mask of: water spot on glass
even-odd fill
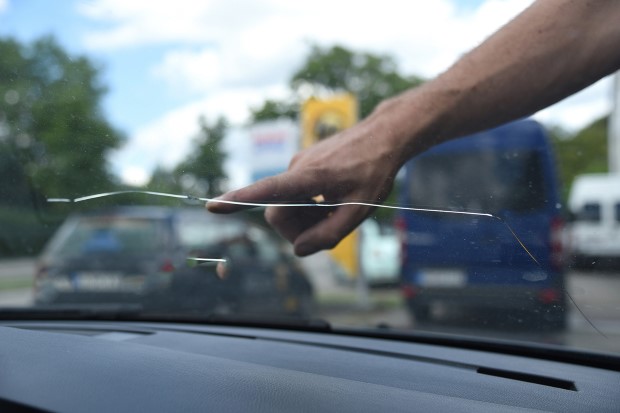
[[[4,98],[6,103],[10,105],[14,105],[18,103],[20,98],[19,94],[16,90],[10,89],[5,93]]]

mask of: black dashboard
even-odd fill
[[[245,412],[310,411],[434,411],[502,412],[507,411],[620,412],[620,372],[582,365],[444,346],[333,334],[256,328],[187,325],[168,323],[82,321],[4,321],[0,327],[0,411],[116,412],[131,411],[241,411]]]

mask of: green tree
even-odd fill
[[[556,154],[560,178],[562,182],[564,199],[566,199],[571,186],[576,176],[589,173],[604,173],[608,171],[607,139],[607,132],[609,117],[604,117],[595,121],[578,132],[573,136],[555,128],[550,131]]]
[[[399,73],[395,60],[391,56],[354,51],[341,46],[323,47],[315,45],[311,47],[309,55],[301,66],[292,76],[289,82],[292,97],[283,101],[267,100],[261,106],[251,109],[251,120],[255,122],[283,117],[287,117],[293,119],[297,117],[300,99],[309,89],[312,93],[329,92],[351,92],[358,98],[361,118],[365,117],[372,112],[378,103],[387,98],[421,84],[423,80],[416,76],[407,76]]]
[[[187,159],[176,167],[174,173],[178,178],[183,188],[201,194],[205,194],[209,197],[219,196],[222,193],[224,184],[227,177],[224,170],[224,163],[226,156],[222,147],[222,143],[228,129],[228,123],[224,118],[220,117],[213,124],[209,124],[205,118],[199,118],[200,130],[198,137],[195,139],[193,153],[190,154]]]
[[[360,107],[360,117],[363,118],[370,114],[377,104],[389,97],[421,84],[423,79],[415,76],[406,76],[399,73],[395,60],[391,56],[349,50],[341,46],[323,47],[314,45],[311,49],[310,53],[303,65],[293,75],[290,82],[292,89],[299,92],[301,88],[309,86],[315,89],[325,89],[329,91],[347,91],[357,96]]]
[[[286,118],[294,120],[297,118],[299,104],[293,101],[280,101],[269,99],[267,99],[262,105],[254,108],[250,108],[252,124],[254,123],[276,119],[281,118]]]
[[[119,146],[122,141],[120,133],[110,125],[103,115],[100,104],[105,90],[99,79],[99,70],[84,56],[69,56],[51,37],[47,37],[25,46],[12,39],[0,39],[0,133],[0,139],[5,143],[4,150],[9,150],[18,158],[34,188],[47,197],[72,197],[94,192],[109,190],[114,186],[114,180],[109,172],[106,157],[108,151]]]
[[[174,171],[168,170],[160,166],[157,166],[151,175],[149,182],[146,186],[147,189],[153,191],[167,193],[182,193],[183,189],[176,176],[175,175]]]

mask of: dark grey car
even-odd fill
[[[35,284],[35,301],[37,305],[86,304],[90,305],[139,304],[145,311],[187,313],[201,315],[219,313],[297,315],[308,316],[312,307],[313,296],[310,282],[294,257],[283,249],[282,243],[259,225],[236,217],[213,216],[200,209],[153,207],[120,207],[75,215],[67,219],[47,245],[40,259]],[[203,261],[199,259],[226,259],[219,267],[221,278],[216,274],[217,262]]]

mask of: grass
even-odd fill
[[[0,291],[14,290],[31,288],[33,283],[32,277],[26,276],[19,277],[0,277]]]

